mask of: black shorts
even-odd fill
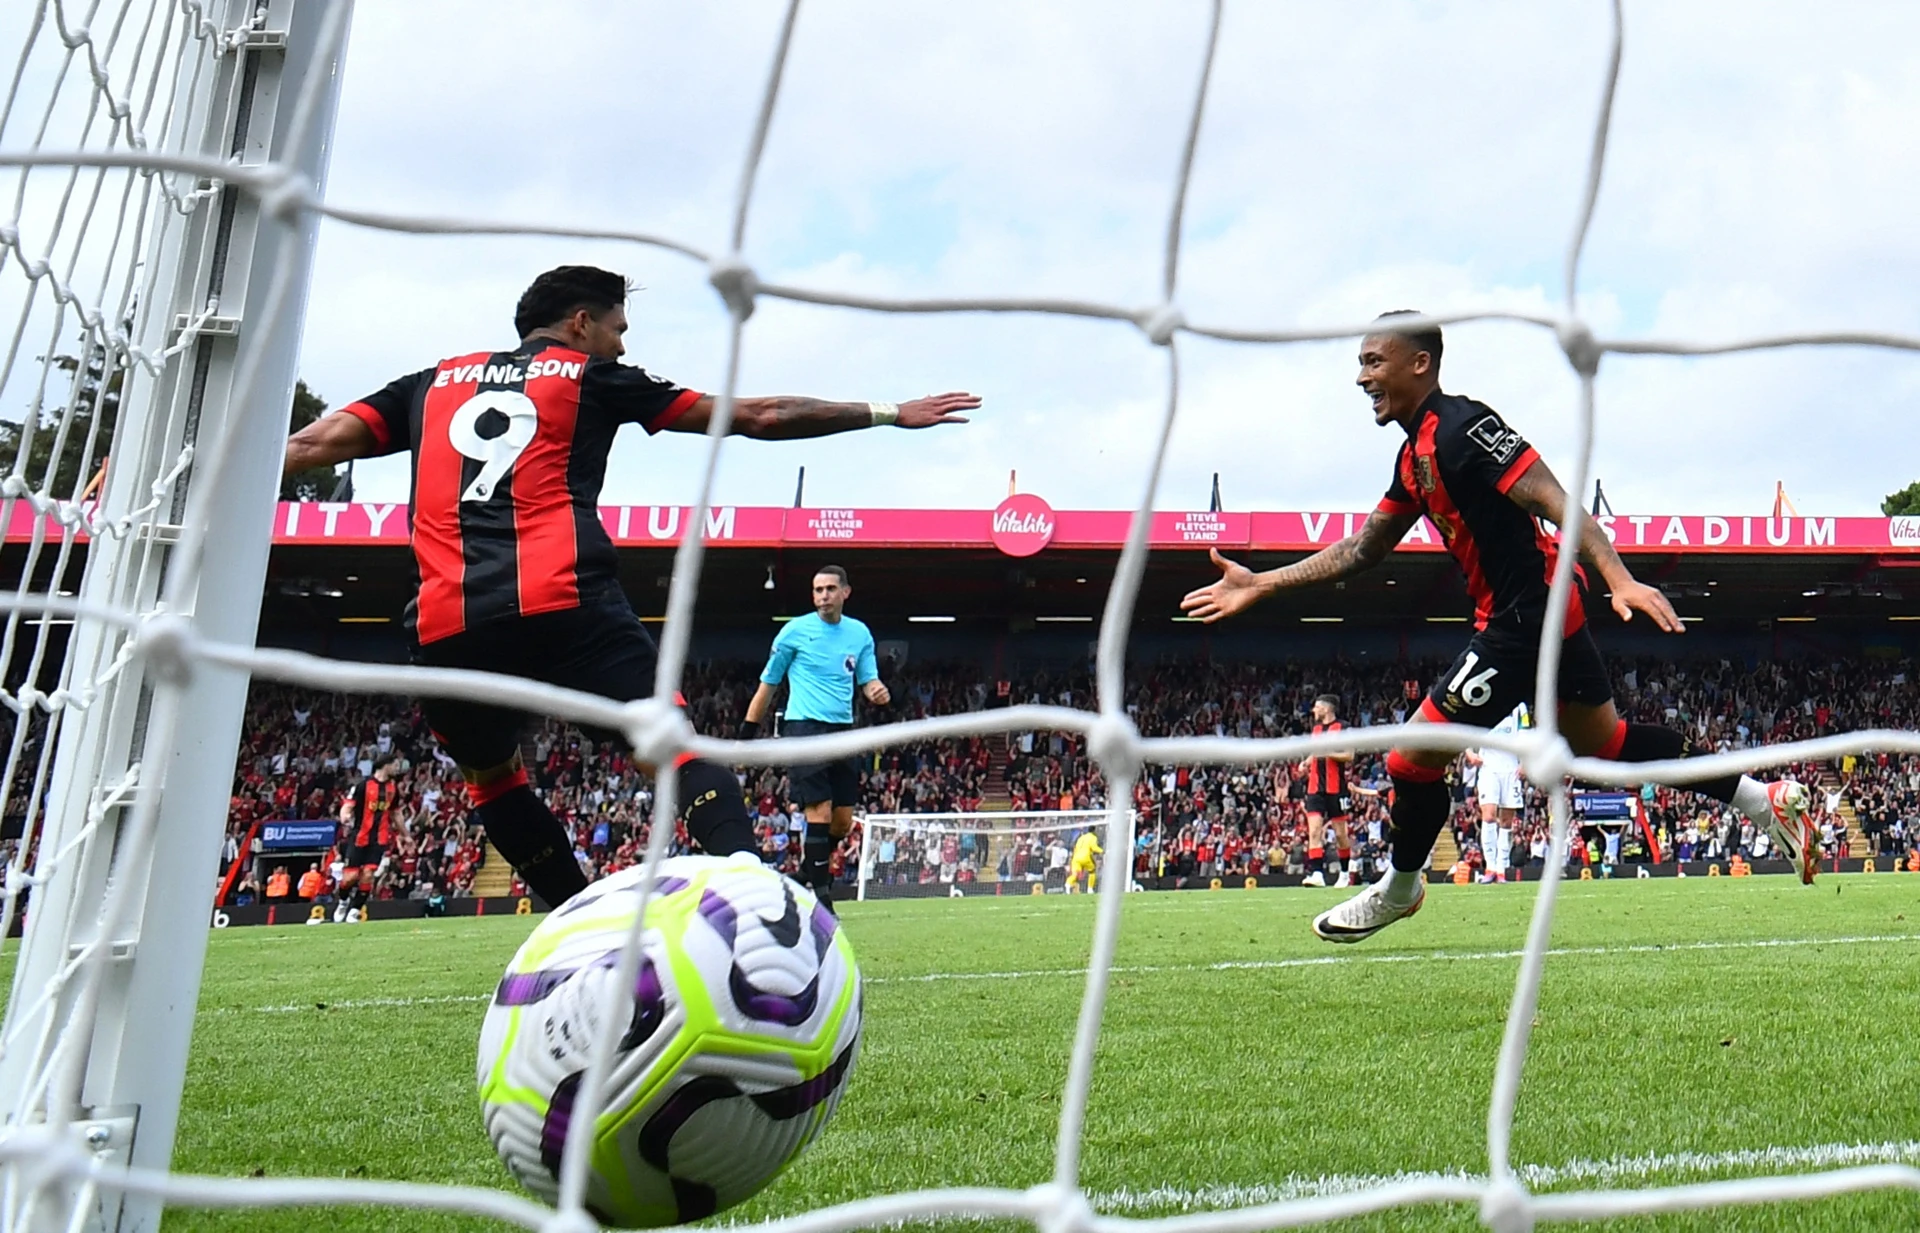
[[[362,868],[379,866],[384,858],[386,851],[386,845],[375,843],[367,844],[350,844],[346,850],[344,860],[347,868]]]
[[[836,808],[851,808],[858,804],[860,759],[857,755],[821,763],[797,764],[789,768],[789,793],[792,799],[803,807],[828,801]],[[852,728],[851,724],[800,719],[784,721],[780,730],[780,736],[805,736],[844,731]]]
[[[478,669],[525,678],[625,702],[652,696],[657,653],[653,639],[622,599],[579,608],[485,622],[456,635],[414,647],[413,662],[424,666]],[[422,713],[446,753],[463,767],[484,771],[504,764],[519,750],[521,736],[531,719],[526,712],[465,701],[423,698]],[[625,743],[625,738],[610,730],[585,728],[590,740]]]
[[[1534,697],[1540,631],[1517,632],[1492,628],[1479,632],[1434,685],[1420,710],[1427,718],[1493,729],[1523,701],[1539,709]],[[1585,625],[1563,642],[1558,677],[1558,701],[1596,707],[1610,702],[1613,696],[1607,667]]]
[[[1305,810],[1310,815],[1316,814],[1325,819],[1347,819],[1350,815],[1350,799],[1346,794],[1308,793],[1305,798]]]

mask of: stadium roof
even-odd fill
[[[701,623],[750,625],[806,611],[812,570],[831,560],[852,570],[860,615],[877,621],[950,616],[957,623],[993,623],[1001,630],[1097,622],[1130,515],[1122,511],[1057,511],[1024,494],[993,510],[838,509],[725,506],[713,510],[699,605]],[[1710,622],[1797,619],[1882,621],[1920,618],[1920,535],[1920,519],[1626,515],[1602,519],[1638,576],[1669,591],[1682,615]],[[387,503],[310,503],[279,506],[267,590],[268,624],[389,623],[399,616],[411,589],[406,506]],[[1366,516],[1348,511],[1160,512],[1153,517],[1149,564],[1135,618],[1144,623],[1173,621],[1181,594],[1215,576],[1204,552],[1213,546],[1258,569],[1295,560],[1337,539]],[[1288,593],[1262,605],[1237,625],[1295,625],[1318,621],[1409,622],[1458,620],[1471,610],[1457,572],[1429,525],[1422,524],[1382,566],[1349,582]],[[686,506],[604,506],[601,520],[620,547],[623,584],[643,617],[663,612],[673,554],[693,516]],[[15,506],[0,571],[16,578],[34,518],[23,502]]]
[[[700,598],[701,622],[756,624],[807,610],[811,572],[834,561],[852,570],[862,617],[896,621],[917,616],[994,623],[1001,629],[1097,622],[1130,515],[1121,511],[1054,511],[1024,495],[991,510],[832,509],[725,506],[713,510]],[[1920,519],[1625,515],[1602,520],[1638,575],[1667,589],[1683,615],[1711,621],[1804,618],[1883,620],[1920,614],[1920,574],[1909,583],[1907,570],[1920,567]],[[281,619],[374,621],[399,614],[410,588],[404,505],[322,504],[279,508],[269,591]],[[1214,576],[1204,551],[1214,546],[1259,569],[1297,559],[1347,534],[1365,513],[1340,511],[1207,512],[1162,511],[1153,517],[1149,565],[1136,615],[1141,622],[1172,621],[1181,595]],[[1424,523],[1385,564],[1358,579],[1275,597],[1246,620],[1276,626],[1326,619],[1398,622],[1458,619],[1471,611],[1456,568]],[[601,519],[621,549],[622,583],[643,616],[663,612],[674,550],[693,517],[687,506],[606,506]]]

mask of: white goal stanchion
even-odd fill
[[[1158,299],[1147,305],[1014,297],[888,298],[764,282],[741,254],[755,184],[801,4],[789,0],[747,148],[726,251],[713,254],[657,233],[492,219],[416,218],[328,202],[317,189],[318,149],[332,105],[320,71],[307,71],[289,123],[268,147],[251,129],[237,165],[207,129],[184,124],[277,75],[292,85],[294,49],[327,66],[343,44],[346,3],[331,0],[316,38],[309,0],[269,0],[262,25],[239,0],[130,0],[87,4],[35,2],[27,52],[53,38],[97,91],[105,127],[58,130],[21,116],[26,78],[17,73],[0,124],[0,168],[58,168],[78,186],[109,169],[139,169],[125,181],[170,221],[181,266],[141,265],[157,287],[138,297],[112,285],[91,300],[43,231],[70,208],[81,230],[113,229],[119,196],[82,190],[18,214],[0,240],[0,276],[22,277],[86,319],[126,370],[129,415],[140,387],[189,399],[191,414],[148,393],[138,428],[122,417],[99,517],[126,517],[125,544],[89,563],[80,601],[22,585],[4,598],[10,649],[30,645],[33,673],[8,697],[17,716],[9,770],[31,765],[35,810],[47,783],[51,817],[30,867],[14,861],[6,886],[9,911],[31,890],[29,939],[6,1024],[0,1075],[12,1118],[0,1136],[0,1213],[9,1227],[79,1228],[123,1199],[144,1228],[158,1203],[228,1207],[370,1203],[481,1214],[533,1229],[582,1231],[594,1225],[584,1206],[589,1129],[603,1107],[614,1033],[604,1034],[578,1091],[561,1160],[558,1213],[502,1189],[341,1179],[235,1179],[175,1176],[146,1132],[172,1116],[136,1096],[123,1116],[110,1103],[134,1060],[168,1071],[150,1082],[178,1093],[182,1056],[138,1053],[148,1014],[190,1015],[203,940],[169,932],[187,976],[171,991],[145,980],[166,901],[182,897],[198,919],[209,861],[181,858],[185,882],[159,882],[152,838],[164,812],[170,845],[195,846],[191,795],[230,773],[236,721],[219,707],[242,673],[333,690],[427,694],[513,706],[625,732],[641,760],[667,767],[681,751],[756,767],[828,760],[916,740],[1041,730],[1077,732],[1108,782],[1105,848],[1126,850],[1132,789],[1145,763],[1247,765],[1344,750],[1503,748],[1518,755],[1533,783],[1688,781],[1868,749],[1920,753],[1920,733],[1870,731],[1670,763],[1628,765],[1574,757],[1544,705],[1539,729],[1510,736],[1427,724],[1366,728],[1316,739],[1141,738],[1124,709],[1123,666],[1157,485],[1179,399],[1180,335],[1273,344],[1364,336],[1368,322],[1279,330],[1190,322],[1177,299],[1183,211],[1225,5],[1216,0],[1181,150],[1165,152],[1174,172]],[[297,326],[300,239],[318,216],[399,231],[585,237],[654,246],[702,262],[731,316],[727,361],[699,497],[671,577],[656,696],[671,697],[685,663],[718,455],[730,424],[745,327],[761,297],[889,313],[1037,312],[1132,324],[1168,359],[1165,407],[1099,628],[1096,712],[1036,705],[755,743],[703,738],[664,700],[625,705],[485,674],[346,664],[251,646],[259,559],[275,465],[267,440],[287,423],[276,348]],[[1537,1223],[1815,1197],[1883,1187],[1920,1188],[1920,1169],[1893,1165],[1632,1190],[1528,1194],[1510,1155],[1510,1135],[1568,839],[1567,793],[1552,792],[1553,841],[1495,1070],[1486,1176],[1408,1180],[1347,1193],[1145,1222],[1160,1230],[1251,1230],[1297,1226],[1422,1203],[1475,1203],[1489,1228],[1517,1233]],[[1120,1230],[1137,1222],[1093,1214],[1080,1184],[1084,1119],[1127,878],[1102,884],[1085,992],[1062,1096],[1052,1181],[1032,1189],[940,1189],[880,1196],[785,1218],[781,1233],[815,1233],[945,1216],[1023,1218],[1046,1230]],[[1606,354],[1706,355],[1790,346],[1875,346],[1920,351],[1920,339],[1878,332],[1807,333],[1712,342],[1595,338],[1576,303],[1580,256],[1599,190],[1623,41],[1617,0],[1610,63],[1557,311],[1481,311],[1407,320],[1403,327],[1490,319],[1550,329],[1580,381],[1579,448],[1565,486],[1582,491],[1592,453],[1595,375]],[[80,514],[16,460],[5,483],[7,502],[31,501],[36,527],[62,561]],[[1553,697],[1573,560],[1586,518],[1575,505],[1562,535],[1537,690]],[[113,57],[157,23],[178,35],[152,91],[132,91]],[[210,268],[248,280],[244,317],[195,299]],[[674,775],[661,779],[643,888],[674,833]],[[207,395],[228,370],[187,364],[208,354],[243,358],[241,414]],[[631,989],[640,961],[639,916],[607,990]],[[49,620],[81,619],[63,656],[47,637]],[[215,201],[230,239],[202,252]],[[131,1163],[113,1151],[126,1117],[135,1125]],[[114,335],[123,310],[139,325],[138,344]],[[224,604],[195,604],[220,576]],[[114,259],[157,242],[143,230]],[[54,721],[84,701],[86,724]],[[288,58],[275,60],[269,44],[282,29]],[[73,924],[49,944],[48,917]],[[213,539],[233,534],[237,563]],[[164,811],[154,768],[166,768]]]
[[[0,1046],[0,1100],[10,1145],[84,1146],[86,1159],[163,1170],[169,1165],[208,928],[206,888],[219,857],[248,680],[243,670],[204,668],[151,653],[171,621],[191,621],[195,636],[246,647],[255,638],[316,220],[298,213],[274,220],[261,196],[222,184],[216,169],[167,169],[170,157],[322,176],[337,91],[337,45],[351,6],[298,0],[35,5],[0,112],[11,211],[0,231],[0,311],[11,338],[0,372],[0,405],[26,413],[11,433],[0,525],[33,534],[9,604],[1,653],[12,729],[0,802],[22,825],[6,865],[4,923],[26,922]],[[23,1186],[15,1170],[0,1193],[0,1224],[7,1228],[157,1228],[158,1197],[95,1185]],[[94,163],[21,165],[54,149],[90,155]]]
[[[993,893],[1002,882],[1018,882],[1020,894],[1043,882],[1025,868],[1003,878],[998,867],[1000,859],[1022,842],[1061,837],[1069,849],[1078,833],[1106,825],[1107,810],[1073,810],[1069,811],[1031,811],[920,813],[877,813],[857,816],[862,829],[856,876],[857,900],[868,899],[870,885],[877,876],[880,886],[889,885],[880,855],[883,842],[890,837],[896,842],[918,842],[922,848],[913,854],[915,866],[934,870],[933,885],[963,890],[970,883],[978,893]],[[958,854],[974,876],[962,882],[960,869],[946,869],[944,861],[926,861],[929,844],[935,854],[949,837],[965,849]],[[916,877],[905,885],[927,885]],[[907,858],[896,855],[895,866],[906,862]],[[1133,845],[1130,826],[1128,849]]]

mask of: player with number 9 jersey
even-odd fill
[[[421,645],[430,644],[499,617],[534,615],[618,598],[615,548],[599,517],[598,501],[614,436],[625,424],[637,424],[650,435],[671,427],[702,395],[615,360],[600,359],[548,337],[531,337],[509,351],[467,353],[409,375],[342,409],[366,424],[377,443],[376,455],[412,450],[412,543],[419,588],[407,620]]]
[[[615,436],[627,423],[657,431],[706,432],[718,411],[716,399],[623,363],[628,283],[621,275],[587,266],[562,266],[538,276],[519,299],[513,319],[519,343],[503,350],[472,350],[410,374],[294,433],[283,466],[289,474],[370,456],[411,453],[413,488],[408,520],[418,587],[405,615],[417,664],[512,674],[625,702],[653,693],[656,648],[619,587],[614,546],[599,517],[599,498]],[[556,907],[587,884],[566,830],[532,789],[518,748],[527,715],[496,706],[427,698],[422,713],[444,750],[460,767],[488,838],[546,903]],[[886,424],[915,429],[966,421],[959,413],[980,404],[971,394],[949,393],[902,403],[844,403],[800,397],[736,398],[729,431],[770,440],[814,437]],[[754,849],[757,844],[736,777],[725,767],[683,756],[677,762],[681,815],[693,840],[712,856]]]

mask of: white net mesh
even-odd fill
[[[134,762],[114,776],[96,750],[51,756],[62,715],[95,701],[131,664],[152,691],[135,748],[169,750],[177,735],[178,699],[198,675],[224,667],[330,690],[429,694],[502,704],[625,731],[642,759],[667,767],[682,750],[735,764],[770,765],[839,757],[903,741],[1039,729],[1079,733],[1110,784],[1105,848],[1127,851],[1133,785],[1144,762],[1249,765],[1333,750],[1508,748],[1534,783],[1688,781],[1862,749],[1920,752],[1920,735],[1868,731],[1669,764],[1624,765],[1574,757],[1544,705],[1539,729],[1513,737],[1431,726],[1368,728],[1325,739],[1141,738],[1123,710],[1122,656],[1146,557],[1148,518],[1179,402],[1181,334],[1267,344],[1360,337],[1364,322],[1291,330],[1228,328],[1187,321],[1177,299],[1182,216],[1222,14],[1216,1],[1173,186],[1159,303],[1144,306],[1011,298],[890,299],[763,283],[740,255],[759,167],[800,5],[789,4],[743,165],[728,252],[716,255],[656,234],[471,219],[404,217],[324,202],[289,160],[240,167],[181,141],[175,100],[194,98],[193,76],[247,41],[250,10],[192,3],[35,3],[0,123],[0,167],[23,168],[0,240],[0,272],[26,294],[0,379],[10,404],[28,390],[35,416],[5,479],[6,510],[30,502],[37,531],[20,587],[7,600],[6,648],[22,668],[3,699],[16,715],[5,786],[34,818],[49,776],[71,775],[91,787],[77,824],[12,854],[4,910],[14,913],[20,890],[91,849],[89,829],[131,799],[134,816],[106,857],[134,873],[158,809]],[[271,227],[289,228],[314,215],[405,232],[603,237],[663,248],[703,263],[732,316],[726,374],[693,527],[701,527],[732,410],[745,324],[760,296],[890,313],[1046,313],[1130,323],[1167,354],[1167,396],[1154,453],[1108,596],[1098,646],[1098,710],[1029,706],[752,745],[697,737],[678,710],[657,700],[626,705],[485,674],[353,665],[211,639],[178,598],[194,594],[205,522],[200,495],[221,478],[227,433],[202,450],[186,507],[169,491],[188,455],[181,434],[153,427],[141,474],[116,490],[151,497],[88,507],[85,477],[32,469],[36,434],[96,433],[112,373],[159,378],[168,356],[217,319],[215,308],[155,331],[160,266],[140,264],[155,235],[204,215],[216,180],[252,196]],[[33,1061],[1,1148],[9,1221],[24,1223],[39,1196],[102,1192],[214,1207],[370,1203],[480,1213],[530,1228],[581,1229],[588,1143],[613,1042],[604,1038],[581,1092],[564,1155],[559,1213],[504,1191],[363,1181],[198,1178],[114,1164],[68,1133],[85,1050],[61,1045],[84,1038],[110,954],[140,892],[131,875],[69,926],[73,954],[58,983],[61,1017],[10,1007],[6,1048]],[[1920,1188],[1920,1169],[1893,1164],[1649,1189],[1527,1193],[1510,1157],[1510,1136],[1568,837],[1567,793],[1552,792],[1553,840],[1499,1055],[1488,1122],[1487,1177],[1427,1179],[1150,1222],[1156,1227],[1222,1231],[1291,1227],[1416,1203],[1477,1203],[1483,1221],[1503,1233],[1564,1220],[1804,1198],[1881,1187]],[[768,1227],[811,1233],[941,1216],[1012,1217],[1055,1231],[1136,1223],[1093,1214],[1079,1185],[1082,1132],[1126,884],[1105,882],[1061,1107],[1052,1182],[1029,1190],[953,1189],[886,1195],[789,1218]],[[1566,251],[1562,313],[1478,312],[1430,319],[1523,321],[1554,332],[1580,381],[1579,444],[1565,487],[1580,493],[1589,474],[1596,371],[1606,353],[1700,355],[1804,345],[1863,345],[1920,350],[1920,339],[1872,333],[1787,335],[1710,343],[1596,338],[1577,312],[1579,260],[1605,165],[1609,115],[1622,57],[1619,3],[1583,201]],[[161,592],[152,550],[117,557],[126,571],[93,607],[65,598],[74,526],[102,537],[150,526],[149,546],[177,537]],[[658,697],[671,697],[686,659],[704,544],[693,534],[678,548],[659,658]],[[1555,694],[1558,649],[1583,516],[1565,525],[1538,677],[1539,696]],[[107,634],[57,655],[50,622],[79,612]],[[107,375],[62,383],[58,360],[24,360],[39,345]],[[333,57],[344,37],[346,4],[335,4],[314,55]],[[610,989],[631,988],[640,948],[630,943]],[[655,824],[647,862],[649,880],[674,826]],[[116,239],[82,256],[72,237],[104,228]],[[675,816],[670,773],[656,796],[656,822]],[[308,90],[293,111],[296,133],[323,103]],[[283,404],[240,398],[248,416],[281,417]],[[28,192],[30,167],[54,168],[51,191]],[[268,311],[291,312],[282,263]]]

